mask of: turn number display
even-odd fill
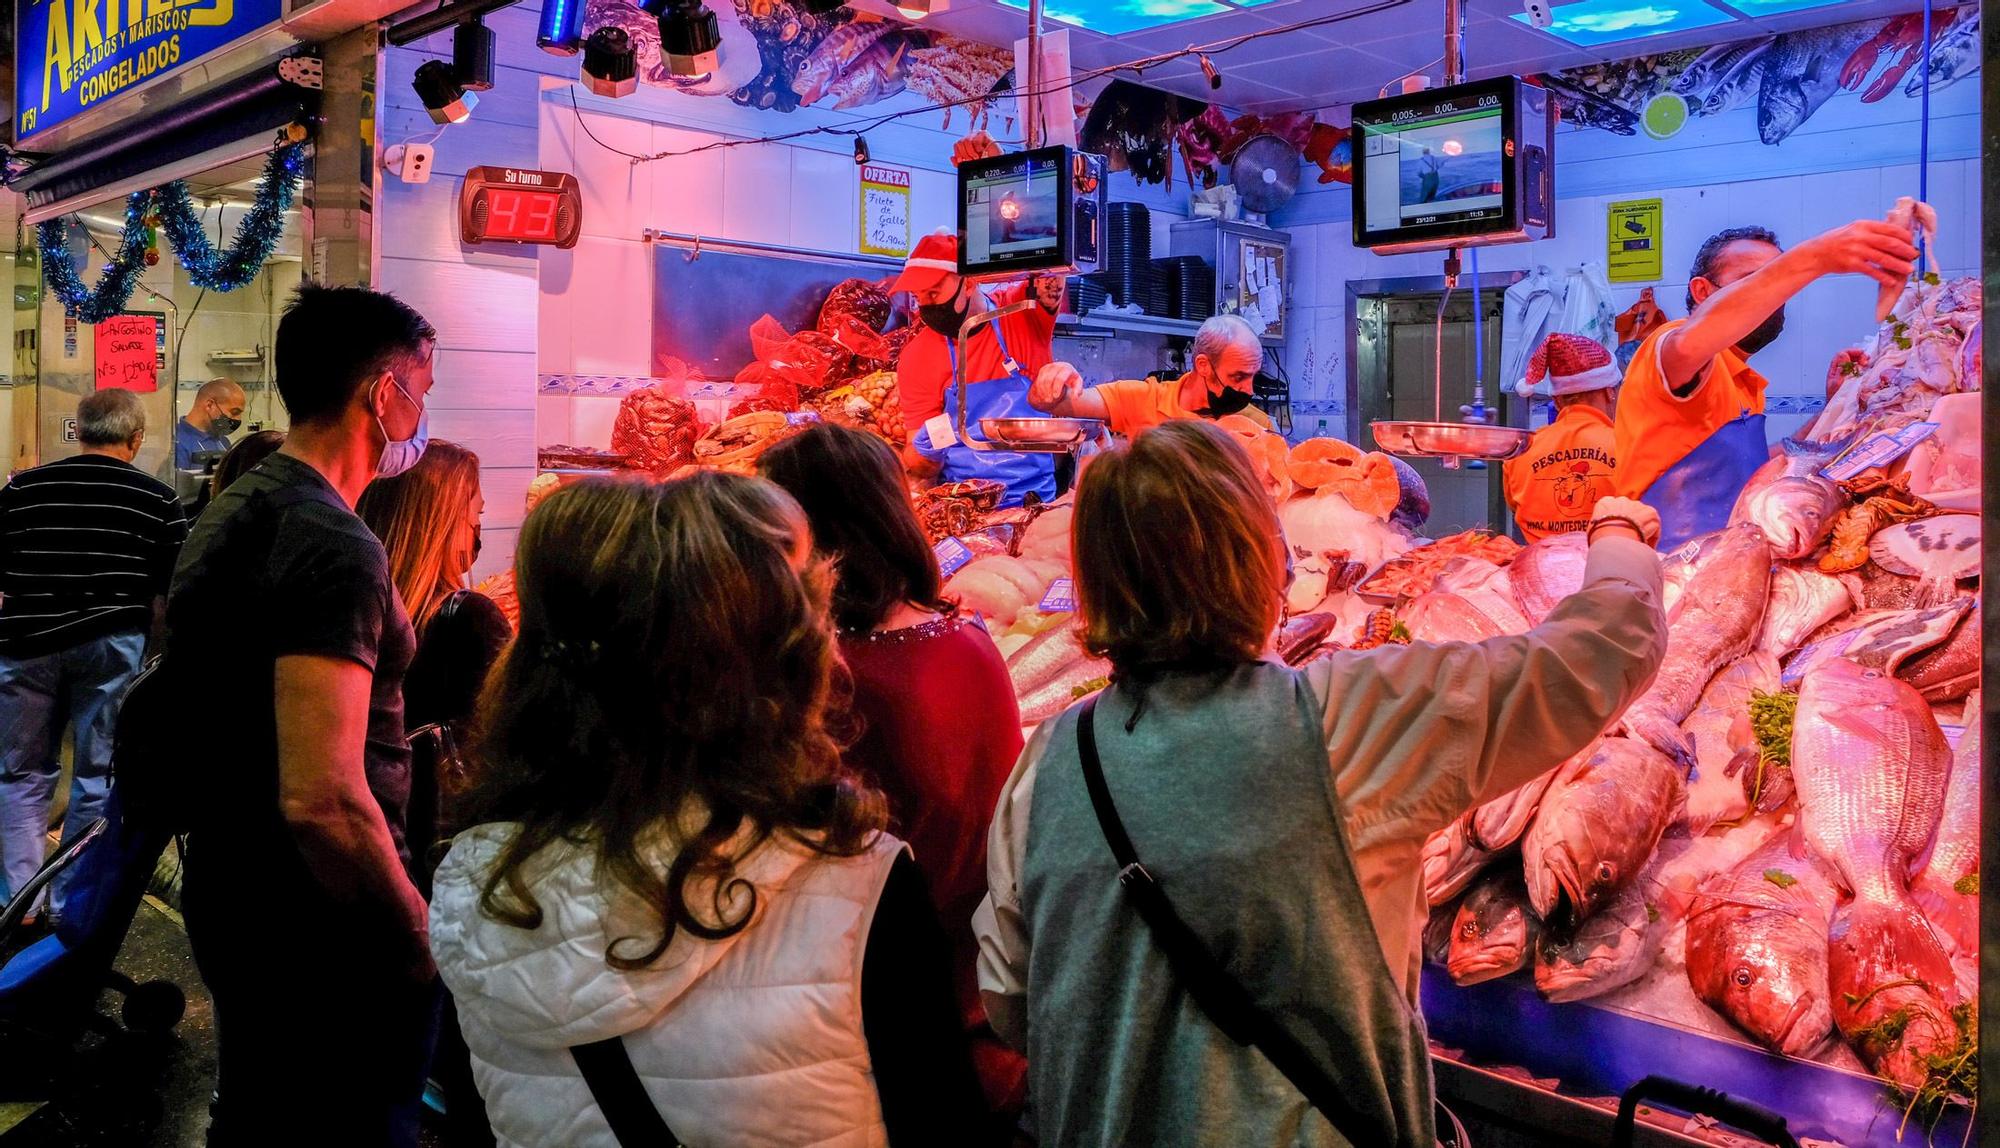
[[[462,241],[469,245],[488,243],[540,244],[568,248],[575,246],[581,230],[581,191],[573,174],[478,166],[468,171],[461,193],[460,217]]]

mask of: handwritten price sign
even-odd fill
[[[911,173],[900,169],[873,165],[863,165],[860,177],[860,252],[901,257],[907,255],[910,248]]]
[[[158,365],[159,319],[149,315],[120,315],[100,321],[94,328],[95,389],[124,389],[139,392],[152,392],[158,389]]]

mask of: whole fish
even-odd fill
[[[1966,708],[1965,724],[1952,760],[1941,818],[1929,857],[1912,881],[1912,894],[1951,951],[1963,987],[1964,973],[1971,970],[1975,987],[1978,950],[1978,912],[1980,761],[1980,722],[1979,695],[1975,692]]]
[[[1913,1089],[1924,1079],[1930,1057],[1953,1052],[1959,1039],[1946,994],[1956,995],[1954,970],[1944,945],[1911,896],[1908,876],[1937,834],[1952,764],[1950,748],[1929,707],[1914,689],[1885,672],[1836,657],[1815,668],[1802,684],[1795,721],[1791,755],[1802,839],[1852,899],[1836,912],[1829,935],[1829,984],[1834,1022],[1864,1060],[1888,1081]]]
[[[1661,568],[1663,583],[1663,610],[1671,618],[1680,595],[1703,561],[1725,535],[1725,531],[1718,530],[1689,540],[1672,551],[1661,553]]]
[[[1501,633],[1523,633],[1531,626],[1519,608],[1511,580],[1510,567],[1503,567],[1483,559],[1467,557],[1454,561],[1434,582],[1433,588],[1456,594],[1489,620]]]
[[[878,41],[898,31],[899,26],[889,22],[855,22],[842,25],[826,36],[798,68],[790,84],[802,104],[812,105],[829,93]]]
[[[1983,630],[1981,624],[1982,610],[1976,601],[1945,642],[1904,662],[1893,672],[1915,687],[1926,700],[1934,704],[1958,699],[1977,688],[1980,680]]]
[[[1689,980],[1698,997],[1768,1048],[1801,1058],[1822,1044],[1834,1026],[1828,978],[1828,934],[1837,897],[1833,883],[1808,854],[1789,843],[1790,834],[1780,834],[1735,867],[1703,883],[1688,914],[1685,956]]]
[[[1685,768],[1693,766],[1694,755],[1678,725],[1692,712],[1707,684],[1722,667],[1749,651],[1758,635],[1768,597],[1772,550],[1762,530],[1754,524],[1741,523],[1727,528],[1701,562],[1669,613],[1669,637],[1666,655],[1652,685],[1621,717],[1619,729],[1657,748]]]
[[[1755,647],[1757,651],[1778,659],[1788,656],[1813,632],[1853,611],[1854,601],[1847,585],[1840,579],[1803,566],[1779,565],[1773,571],[1768,605]]]
[[[1086,656],[1076,640],[1076,632],[1068,625],[1059,625],[1035,635],[1005,660],[1016,697],[1023,697]]]
[[[1813,442],[1786,437],[1781,444],[1782,455],[1763,466],[1745,486],[1733,508],[1729,523],[1753,522],[1763,529],[1777,559],[1794,560],[1811,553],[1827,537],[1846,501],[1837,485],[1817,474],[1817,469],[1844,451],[1851,441]]]
[[[1558,770],[1521,842],[1524,877],[1532,906],[1543,919],[1557,925],[1585,920],[1634,879],[1648,860],[1682,798],[1684,771],[1645,743],[1622,737],[1605,737]]]
[[[1728,76],[1761,56],[1774,40],[1772,36],[1711,47],[1672,80],[1670,89],[1694,102],[1705,99],[1710,92]]]
[[[1448,591],[1434,590],[1421,595],[1413,601],[1403,615],[1403,620],[1414,639],[1434,643],[1479,641],[1506,633],[1498,623],[1462,596]]]
[[[1811,117],[1839,88],[1842,64],[1870,35],[1866,24],[1857,23],[1779,34],[1766,56],[1759,92],[1758,119],[1760,139],[1767,145],[1778,144]]]
[[[838,110],[864,106],[886,99],[904,90],[906,86],[902,64],[909,47],[908,38],[902,34],[883,37],[872,44],[859,56],[827,87],[827,94],[834,98],[833,107]]]
[[[1911,659],[1946,642],[1976,602],[1969,596],[1928,610],[1872,611],[1852,616],[1834,629],[1823,628],[1786,663],[1783,680],[1789,687],[1805,680],[1829,661],[1842,659],[1895,675]]]
[[[1469,985],[1506,976],[1525,967],[1533,958],[1540,925],[1529,909],[1520,873],[1512,866],[1502,865],[1488,871],[1465,896],[1456,913],[1446,963],[1449,974],[1459,985]]]
[[[1511,584],[1522,615],[1532,625],[1539,624],[1559,601],[1581,589],[1588,548],[1587,538],[1582,533],[1562,533],[1548,535],[1530,544],[1515,556],[1508,568],[1511,573]]]
[[[1718,822],[1735,820],[1749,814],[1749,799],[1740,774],[1744,764],[1739,757],[1754,763],[1757,747],[1748,719],[1752,691],[1770,693],[1779,689],[1780,670],[1777,659],[1766,653],[1753,652],[1734,661],[1711,681],[1694,711],[1682,724],[1682,730],[1693,747],[1696,763],[1688,782],[1685,819],[1689,833],[1699,836]]]
[[[1968,15],[1962,16],[1932,45],[1928,70],[1933,93],[1980,69],[1980,9],[1971,5]],[[1914,69],[1904,89],[1908,97],[1918,97],[1923,90],[1924,73]]]
[[[1655,866],[1649,866],[1634,883],[1610,900],[1598,913],[1563,933],[1546,929],[1536,952],[1534,975],[1537,987],[1549,1001],[1568,1002],[1604,995],[1635,981],[1651,970],[1673,925],[1673,917],[1657,902],[1657,888],[1648,880]]]
[[[1538,778],[1482,805],[1473,811],[1468,822],[1469,841],[1475,847],[1491,853],[1497,853],[1515,844],[1525,832],[1560,767],[1556,767]]]
[[[1426,901],[1432,907],[1442,906],[1460,895],[1489,863],[1495,859],[1496,854],[1477,847],[1472,841],[1469,815],[1458,818],[1426,839],[1420,858]]]
[[[1766,60],[1765,54],[1760,53],[1744,59],[1730,72],[1719,79],[1700,103],[1695,114],[1713,116],[1753,103],[1759,97]]]

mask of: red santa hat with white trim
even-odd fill
[[[916,291],[935,284],[948,276],[958,274],[958,242],[955,231],[941,229],[919,239],[906,260],[905,266],[890,288],[891,293]]]
[[[1544,389],[1538,385],[1546,382],[1545,393],[1552,395],[1574,394],[1620,386],[1623,376],[1616,366],[1610,353],[1603,345],[1588,337],[1564,332],[1554,332],[1547,336],[1531,355],[1526,378],[1515,389],[1524,396],[1532,396]]]

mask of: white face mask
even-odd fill
[[[399,441],[390,438],[378,415],[376,421],[386,440],[378,460],[377,477],[392,478],[404,473],[414,467],[424,454],[428,444],[428,410],[409,395],[395,376],[391,374],[390,381],[400,394],[420,411],[418,423],[411,438]]]

